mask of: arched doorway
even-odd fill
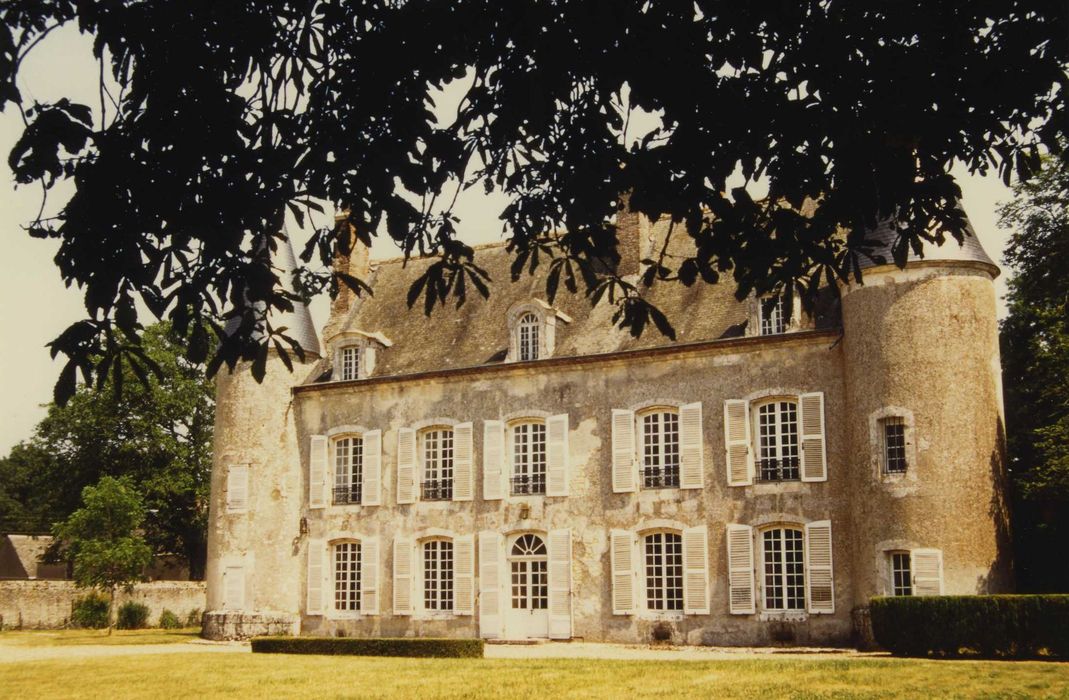
[[[510,538],[507,549],[510,575],[508,605],[506,617],[506,636],[515,639],[548,637],[549,621],[548,551],[545,542],[541,536],[531,533],[522,533]]]

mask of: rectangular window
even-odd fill
[[[339,611],[360,611],[361,573],[361,545],[356,542],[344,542],[333,545],[334,593],[335,609]]]
[[[760,300],[760,335],[768,335],[781,334],[785,332],[786,328],[783,306],[783,298],[780,296]]]
[[[540,320],[534,313],[526,313],[518,321],[518,360],[523,361],[537,360],[539,356],[539,332]]]
[[[422,434],[423,448],[423,463],[422,500],[451,500],[453,496],[453,480],[454,438],[452,430],[444,428],[426,431]]]
[[[679,466],[680,462],[679,439],[679,416],[673,412],[664,411],[647,414],[641,417],[642,428],[641,432],[643,460],[643,484],[645,488],[679,487]]]
[[[682,536],[675,533],[654,533],[644,537],[645,551],[645,568],[647,609],[662,611],[683,611],[683,579]]]
[[[359,359],[360,361],[359,347],[348,347],[340,349],[341,363],[341,380],[353,380],[359,378]]]
[[[911,556],[909,552],[893,552],[890,556],[890,565],[892,581],[892,593],[896,596],[909,596],[913,594],[912,587]]]
[[[784,610],[805,610],[805,581],[803,531],[791,528],[778,528],[765,531],[762,536],[763,544],[764,582],[764,608],[771,611]]]
[[[905,473],[907,468],[905,430],[905,420],[900,417],[889,417],[881,420],[882,428],[884,467],[885,473]]]
[[[335,477],[333,493],[333,501],[334,505],[361,504],[361,490],[363,478],[363,439],[359,437],[347,437],[334,440],[335,460]]]
[[[425,610],[452,611],[454,607],[454,571],[453,542],[446,540],[433,540],[425,543],[423,547],[424,561],[424,606]]]
[[[797,404],[793,401],[775,401],[759,406],[757,413],[758,459],[758,476],[760,481],[786,481],[799,479],[799,450]]]
[[[544,495],[546,490],[546,427],[544,423],[524,423],[513,426],[511,431],[513,460],[512,495]]]

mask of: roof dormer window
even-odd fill
[[[521,361],[535,360],[539,359],[541,321],[535,313],[527,312],[520,318],[517,325],[518,339],[517,338],[518,358]]]
[[[772,335],[785,333],[786,328],[786,322],[784,312],[783,297],[778,295],[777,296],[760,300],[760,335]]]
[[[340,371],[339,379],[344,380],[354,380],[359,378],[361,348],[357,345],[340,348],[338,352]]]
[[[332,349],[333,365],[332,377],[334,381],[352,381],[373,376],[379,353],[393,344],[380,333],[371,333],[355,330],[346,330],[335,335],[328,342],[328,347]]]
[[[531,361],[552,357],[555,344],[555,333],[558,321],[571,322],[570,317],[538,299],[515,304],[508,312],[509,345],[507,356],[507,362]]]

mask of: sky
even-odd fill
[[[36,424],[43,418],[64,358],[51,359],[46,344],[84,314],[81,290],[66,287],[53,262],[58,242],[29,238],[23,227],[34,218],[41,204],[40,187],[16,186],[6,158],[24,128],[21,117],[12,106],[0,114],[0,251],[0,364],[0,455],[6,455],[12,446],[30,437]],[[98,66],[91,53],[91,40],[72,27],[63,27],[53,33],[34,49],[21,68],[19,87],[25,97],[47,102],[66,96],[84,104],[96,104]],[[953,172],[962,186],[964,206],[986,251],[1000,263],[1009,232],[998,229],[996,207],[1011,198],[1011,193],[993,174],[985,177],[971,175],[963,170]],[[498,216],[507,201],[502,194],[485,195],[478,186],[461,194],[455,211],[462,221],[457,230],[469,245],[501,240],[502,230]],[[56,213],[73,190],[62,183],[50,190],[46,212]],[[288,225],[297,252],[311,233],[314,219],[301,230],[292,219]],[[324,296],[313,301],[310,312],[319,328],[326,320],[329,302]],[[389,257],[399,253],[390,240],[378,238],[373,247],[373,257]],[[1000,317],[1004,316],[1005,271],[996,283]],[[445,112],[450,99],[459,99],[459,92],[440,101],[439,108]]]

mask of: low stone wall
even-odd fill
[[[60,628],[68,625],[74,600],[87,594],[86,589],[79,589],[70,581],[14,580],[0,582],[0,629],[45,629]],[[155,625],[162,611],[168,608],[184,622],[191,611],[204,611],[206,599],[205,582],[179,581],[138,583],[130,593],[120,591],[115,599],[118,606],[129,600],[147,605],[150,611],[148,624]]]
[[[299,619],[294,615],[283,613],[250,613],[217,611],[208,613],[203,616],[202,636],[207,639],[216,640],[243,640],[258,636],[276,636],[280,635],[293,636],[299,634]]]

